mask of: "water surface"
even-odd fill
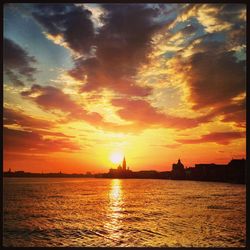
[[[3,246],[27,247],[32,246],[44,247],[57,246],[75,246],[80,247],[84,246],[107,247],[111,246],[134,247],[244,247],[246,239],[246,189],[245,185],[222,183],[186,181],[133,179],[111,179],[57,178],[4,178],[3,199],[4,204]]]

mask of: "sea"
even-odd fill
[[[90,178],[4,178],[3,183],[3,245],[7,247],[246,247],[246,186],[239,184],[175,180],[143,179],[112,179]]]

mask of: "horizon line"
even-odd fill
[[[92,172],[87,170],[85,173],[65,173],[61,172],[61,170],[58,172],[26,172],[23,170],[17,170],[12,172],[10,167],[8,171],[4,171],[3,169],[3,173],[10,173],[21,172],[35,174],[68,174],[70,175],[75,174],[86,175],[91,174],[92,176]],[[214,165],[212,164],[219,166],[227,166],[230,162],[230,161],[235,160],[247,160],[244,158],[232,158],[227,164],[208,163],[195,163],[195,165],[201,164],[208,165]],[[173,170],[167,170],[161,171],[153,169],[147,170],[140,170],[134,171],[130,169],[130,171],[134,172],[147,171],[165,172],[170,172]],[[195,166],[193,167],[184,166],[185,169],[191,168],[195,168]],[[93,173],[93,175],[96,174],[104,174],[102,173]],[[117,169],[112,167],[108,169]],[[175,164],[174,162],[173,164]]]

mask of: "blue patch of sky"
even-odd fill
[[[205,31],[203,26],[198,22],[196,18],[191,18],[185,22],[187,27],[187,25],[192,25],[194,26],[196,30],[192,33],[186,36],[183,43],[180,45],[186,47],[191,42],[195,40],[204,35],[205,35]]]
[[[70,69],[73,65],[71,57],[69,51],[61,46],[55,44],[51,41],[47,39],[43,33],[42,27],[38,24],[34,20],[31,15],[24,11],[19,11],[22,9],[16,8],[15,4],[11,4],[4,7],[4,37],[11,39],[27,51],[30,56],[34,56],[38,62],[39,65],[33,65],[38,68],[39,72],[36,74],[36,78],[39,84],[48,84],[50,79],[55,79],[58,73],[56,69],[61,68]]]
[[[176,32],[180,31],[186,27],[186,26],[191,25],[195,27],[197,29],[188,37],[187,35],[187,39],[193,38],[191,39],[197,38],[205,34],[205,31],[203,25],[201,25],[195,17],[192,17],[187,20],[182,22],[180,22],[175,25],[171,31],[173,33],[178,33]]]
[[[211,33],[207,36],[204,36],[204,42],[224,42],[226,41],[226,37],[227,37],[226,33],[222,32],[213,32],[215,33]]]
[[[244,47],[240,48],[239,50],[235,51],[234,56],[236,57],[237,61],[237,62],[242,61],[246,61],[246,48]]]
[[[176,33],[186,27],[187,23],[186,21],[184,22],[180,22],[176,23],[176,25],[171,29],[169,31],[174,34],[175,33]]]
[[[177,52],[169,51],[164,53],[161,55],[164,59],[171,59],[173,56],[174,58],[174,56],[176,53]]]
[[[165,4],[161,3],[163,4],[148,4],[148,6],[155,8],[159,8],[160,10],[158,15],[154,17],[154,22],[158,23],[165,24],[177,18],[178,13],[177,11],[178,5],[174,4]]]
[[[184,40],[182,44],[179,45],[184,47],[186,46],[192,41],[204,35],[205,33],[204,28],[197,20],[197,19],[192,17],[187,20],[183,22],[180,22],[175,25],[171,31],[173,34],[179,32],[187,26],[189,25],[193,25],[196,29],[193,33],[186,35]],[[162,57],[165,59],[169,59],[175,56],[176,52],[170,51],[165,52],[167,53],[162,54]]]

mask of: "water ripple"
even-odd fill
[[[17,179],[6,178],[4,182],[3,233],[3,246],[22,247],[81,247],[85,246],[94,247],[244,247],[246,243],[246,193],[245,186],[217,183],[171,181],[165,180],[121,180],[99,179],[27,179],[23,178]]]

